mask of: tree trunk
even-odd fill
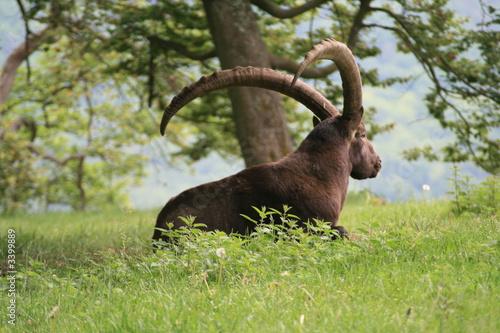
[[[229,93],[233,110],[233,119],[236,125],[236,135],[240,145],[243,157],[247,166],[274,161],[289,153],[292,149],[291,137],[287,126],[282,98],[278,93],[258,88],[230,88]],[[203,0],[208,22],[222,69],[227,69],[239,66],[271,67],[271,62],[257,25],[249,0]]]

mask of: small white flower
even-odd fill
[[[425,191],[430,191],[430,186],[427,184],[423,184],[422,186],[422,190]]]
[[[216,248],[216,252],[215,250],[217,256],[221,258],[225,258],[226,257],[226,253],[224,248],[218,248],[217,250]]]

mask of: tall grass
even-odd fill
[[[274,230],[272,225],[262,226],[252,238],[228,236],[222,233],[201,234],[185,233],[176,245],[153,254],[149,241],[153,228],[156,211],[137,212],[123,211],[87,213],[56,213],[2,218],[0,225],[2,253],[6,253],[6,229],[16,229],[17,300],[16,326],[7,323],[8,318],[3,315],[0,330],[16,332],[338,332],[500,332],[500,229],[497,214],[471,214],[455,216],[447,202],[410,203],[378,205],[362,200],[346,206],[340,223],[351,232],[351,240],[331,241],[324,236],[329,227],[325,224],[308,233],[298,230]],[[9,299],[6,295],[0,299],[0,309],[6,309]]]

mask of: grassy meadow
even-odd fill
[[[324,235],[329,226],[320,226],[318,232],[272,230],[273,226],[263,226],[253,238],[230,237],[222,233],[208,234],[185,233],[175,248],[152,253],[149,240],[152,234],[157,211],[114,211],[79,213],[53,213],[0,217],[0,237],[2,264],[1,331],[10,332],[500,332],[500,225],[497,214],[453,214],[450,210],[451,203],[443,201],[383,204],[363,201],[346,205],[340,223],[350,231],[351,239],[331,242]],[[9,290],[7,256],[8,229],[15,230],[16,308],[15,326],[8,322]]]

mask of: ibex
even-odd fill
[[[361,120],[363,115],[361,79],[357,65],[351,51],[343,44],[332,39],[325,39],[309,51],[294,77],[271,69],[248,67],[238,67],[231,70],[217,71],[184,88],[165,110],[160,129],[162,136],[170,119],[184,106],[197,97],[216,90],[237,86],[251,86],[273,90],[294,98],[312,111],[318,119],[313,129],[296,150],[278,161],[249,167],[231,176],[191,188],[170,199],[158,215],[153,240],[166,240],[160,229],[168,229],[169,222],[176,229],[186,225],[179,217],[196,216],[196,221],[206,225],[206,230],[219,230],[228,233],[248,234],[255,228],[255,224],[243,217],[242,214],[258,219],[252,206],[280,209],[285,205],[292,207],[290,213],[296,215],[302,221],[317,219],[330,222],[340,235],[347,235],[347,231],[337,224],[348,191],[349,175],[357,180],[376,177],[381,168],[381,162],[366,134],[365,127]],[[335,62],[342,78],[344,105],[342,114],[324,97],[312,87],[297,79],[309,63],[320,59],[329,59]]]

